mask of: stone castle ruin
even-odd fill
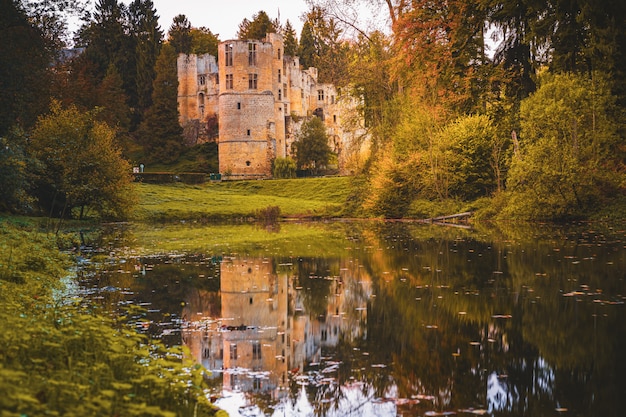
[[[217,58],[211,55],[178,55],[178,101],[180,120],[188,144],[192,145],[209,141],[218,141],[219,172],[228,179],[268,178],[272,176],[272,163],[275,158],[291,156],[291,147],[305,118],[315,116],[320,117],[326,126],[331,148],[338,156],[338,170],[343,173],[349,173],[364,151],[365,128],[357,110],[358,103],[354,98],[340,94],[332,84],[317,83],[317,68],[300,69],[299,57],[284,56],[283,38],[279,34],[269,33],[264,40],[230,40],[220,43]]]

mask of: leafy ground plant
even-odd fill
[[[204,370],[199,366],[187,361],[182,348],[167,348],[138,334],[111,317],[105,317],[77,299],[71,300],[54,294],[53,289],[62,289],[61,279],[67,274],[68,258],[58,251],[54,240],[46,235],[0,221],[0,393],[0,414],[8,416],[62,415],[67,416],[102,415],[147,416],[201,416],[226,415],[210,404],[205,395],[203,386]]]

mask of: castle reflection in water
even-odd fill
[[[340,339],[353,340],[366,337],[367,303],[371,296],[371,279],[361,268],[348,259],[328,269],[336,270],[336,274],[329,272],[320,275],[314,268],[308,270],[299,263],[277,263],[271,259],[251,258],[227,258],[222,260],[220,268],[220,292],[197,291],[189,297],[183,312],[186,321],[182,333],[183,342],[190,350],[195,359],[211,372],[212,379],[222,377],[223,391],[269,394],[274,401],[286,395],[290,375],[294,377],[301,373],[306,367],[321,362],[323,349],[335,347]],[[316,280],[325,280],[317,285],[327,294],[321,298],[327,303],[319,303],[318,294],[314,295]]]

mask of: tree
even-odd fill
[[[97,100],[99,110],[96,116],[98,120],[103,121],[109,125],[123,132],[128,132],[130,125],[130,112],[127,102],[127,98],[123,89],[122,80],[115,66],[110,65],[105,77],[98,89]]]
[[[325,127],[321,119],[317,117],[313,117],[303,123],[296,142],[292,145],[294,148],[295,158],[297,162],[298,169],[307,169],[314,173],[319,173],[322,168],[328,163],[331,155],[331,149],[328,143],[328,138]]]
[[[180,14],[174,17],[173,22],[168,31],[168,40],[171,46],[173,47],[176,54],[190,54],[192,45],[191,25],[186,16],[182,14]]]
[[[148,110],[138,132],[141,142],[145,147],[149,160],[170,163],[177,159],[183,147],[183,130],[179,123],[179,117],[177,103],[178,92],[177,65],[177,54],[173,46],[169,44],[163,44],[156,66],[156,77],[153,87],[152,105]]]
[[[134,39],[136,58],[135,72],[136,88],[136,99],[131,101],[131,106],[136,107],[141,115],[151,106],[152,87],[155,77],[155,64],[160,51],[163,38],[163,33],[158,23],[158,16],[151,0],[135,0],[128,6],[131,35]]]
[[[191,45],[191,53],[200,55],[201,54],[210,54],[213,56],[218,56],[218,50],[219,40],[217,36],[212,33],[209,29],[204,27],[198,28],[192,28],[191,31],[192,42]]]
[[[0,178],[3,178],[0,182],[0,211],[7,211],[24,213],[32,211],[32,198],[29,194],[32,179],[29,173],[35,167],[36,161],[31,158],[27,152],[27,139],[25,133],[18,128],[14,128],[5,136],[0,137]]]
[[[252,21],[245,19],[240,23],[237,35],[239,39],[245,40],[249,39],[254,40],[263,40],[268,33],[276,33],[277,29],[277,25],[269,17],[265,11],[260,11],[254,15]]]
[[[0,31],[2,35],[0,46],[0,136],[6,134],[13,125],[20,125],[25,128],[31,128],[38,116],[47,109],[49,98],[50,75],[49,68],[52,56],[45,41],[42,32],[30,24],[28,18],[24,12],[16,7],[16,2],[11,0],[0,0]]]
[[[289,157],[283,158],[274,158],[273,165],[273,174],[274,178],[295,178],[296,174],[297,166],[294,160]]]
[[[70,217],[74,208],[80,208],[78,217],[82,217],[87,209],[93,209],[100,217],[119,219],[127,217],[134,203],[131,167],[122,157],[115,141],[115,130],[104,123],[96,121],[93,112],[81,112],[74,105],[64,110],[58,102],[53,102],[50,114],[39,119],[33,132],[29,150],[43,165],[37,179],[36,196],[44,209],[50,213],[62,217]]]
[[[284,47],[284,51],[285,55],[290,56],[296,56],[298,51],[298,44],[297,37],[296,33],[291,24],[289,20],[287,20],[284,27],[283,31]]]
[[[302,67],[306,69],[315,65],[315,57],[316,51],[315,40],[314,38],[312,24],[307,20],[304,24],[301,33],[299,46],[298,53]]]
[[[621,165],[623,154],[620,150],[616,122],[612,119],[614,100],[607,83],[595,74],[594,78],[571,74],[549,75],[542,76],[539,90],[522,102],[521,113],[522,129],[520,134],[519,149],[514,156],[508,178],[507,191],[510,198],[504,215],[544,219],[560,219],[579,216],[616,194],[624,180],[624,174]]]

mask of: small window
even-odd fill
[[[331,104],[335,104],[335,96],[333,96],[335,95],[331,96]]]
[[[281,71],[282,70],[278,69],[278,82],[281,82]]]
[[[324,99],[324,90],[318,90],[318,99],[319,101],[323,101]]]
[[[231,44],[226,44],[225,47],[225,66],[233,66],[233,45]]]
[[[258,78],[257,74],[253,73],[249,74],[249,89],[254,90],[258,89],[257,88],[258,82]]]
[[[257,62],[256,54],[257,50],[257,44],[252,42],[248,44],[249,57],[248,55],[249,61],[249,66],[256,66]]]
[[[236,360],[237,358],[237,344],[231,343],[230,346],[230,359],[232,360]]]
[[[337,123],[337,116],[335,115],[333,115],[333,123]]]
[[[280,88],[278,91],[278,99],[279,101],[282,100],[282,91]]]
[[[251,164],[251,162],[250,161],[246,161],[246,166],[250,166]],[[252,300],[251,298],[250,300]]]
[[[253,342],[252,346],[253,348],[253,359],[262,359],[261,346],[260,342]]]
[[[277,58],[280,59],[281,59],[281,50],[282,49],[278,48],[277,53]]]
[[[237,109],[240,110],[241,108],[241,102],[238,102],[237,105]]]
[[[250,136],[251,135],[251,131],[249,128],[247,131],[247,136]],[[248,161],[246,163],[249,167],[250,163],[249,161]]]
[[[206,79],[205,75],[201,75],[198,77],[198,81],[199,85],[205,85],[206,83]]]
[[[226,74],[226,82],[225,80],[226,85],[226,89],[233,89],[234,85],[234,81],[233,74]]]

